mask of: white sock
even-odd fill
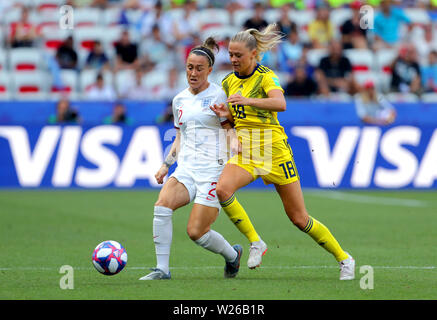
[[[227,262],[233,262],[237,257],[237,253],[234,249],[222,235],[218,233],[213,230],[211,230],[206,233],[200,238],[194,241],[195,243],[204,248],[215,253],[220,254],[224,257]]]
[[[168,273],[169,271],[169,263],[170,251],[172,239],[172,215],[173,211],[172,209],[160,206],[154,206],[153,233],[153,240],[155,245],[155,249],[157,262],[157,268],[162,270],[163,272]]]

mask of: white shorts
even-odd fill
[[[170,177],[173,177],[185,186],[189,193],[191,203],[194,199],[194,203],[216,208],[221,209],[221,207],[216,194],[216,188],[217,182],[222,171],[223,167],[205,170],[200,172],[185,168],[179,165]]]

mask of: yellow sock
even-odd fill
[[[229,218],[231,220],[241,233],[245,235],[251,243],[260,240],[260,239],[247,214],[244,209],[241,205],[233,194],[229,199],[225,201],[220,203],[223,209]]]
[[[348,255],[342,249],[337,241],[331,233],[328,228],[321,223],[315,219],[309,216],[309,220],[306,226],[302,231],[306,233],[311,236],[314,240],[326,250],[332,254],[333,254],[337,261],[341,261],[348,258]]]

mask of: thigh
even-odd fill
[[[236,164],[228,163],[223,170],[222,174],[220,175],[219,180],[217,184],[217,194],[220,201],[226,200],[235,192],[239,189],[251,183],[254,179],[251,173]]]
[[[174,210],[186,205],[190,202],[190,196],[188,191],[184,184],[183,184],[173,177],[170,177],[166,182],[161,190],[159,194],[158,199],[155,205],[160,206],[164,206]]]

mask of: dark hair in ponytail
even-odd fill
[[[190,54],[192,53],[198,55],[203,55],[207,57],[209,64],[210,68],[214,65],[215,59],[214,51],[219,51],[219,46],[216,41],[213,37],[208,37],[201,46],[193,47],[195,48],[191,49]]]

